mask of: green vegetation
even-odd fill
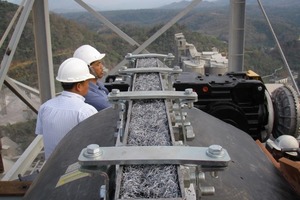
[[[221,52],[228,53],[227,49],[229,26],[229,15],[230,7],[224,5],[212,7],[199,6],[180,20],[177,26],[181,28],[174,30],[184,33],[187,41],[194,44],[198,51],[206,50],[210,50],[214,44]],[[256,4],[247,5],[245,39],[245,70],[250,69],[254,70],[263,76],[274,72],[274,70],[283,66],[283,62],[281,57],[278,53],[275,41],[261,11]],[[300,18],[299,11],[300,5],[295,2],[295,6],[277,6],[282,4],[266,4],[265,8],[275,32],[285,54],[291,69],[297,72],[300,68],[299,64],[300,60],[296,52],[299,52]],[[139,38],[142,42],[150,36],[147,29],[157,30],[160,24],[168,21],[177,14],[180,10],[172,9],[156,9],[152,10],[136,10],[114,11],[105,11],[100,13],[115,24],[123,24],[122,30],[135,39]],[[95,30],[95,28],[104,29],[102,24],[89,13],[68,13],[62,15],[81,24],[85,24],[90,30]],[[163,35],[150,47],[157,52],[162,52],[166,46],[172,46],[169,44],[174,44],[171,30],[164,35],[170,34],[170,39],[162,40]],[[174,47],[171,47],[166,51],[171,52]],[[282,75],[286,74],[285,70],[281,70]],[[139,35],[143,36],[140,39]]]
[[[20,152],[23,152],[29,145],[35,137],[34,131],[35,129],[36,120],[30,120],[26,122],[21,122],[14,124],[9,124],[5,126],[0,126],[0,137],[9,137],[10,139],[18,144],[20,149],[19,148]]]
[[[133,51],[136,47],[131,46],[117,35],[105,26],[89,13],[68,13],[59,15],[51,14],[50,18],[53,55],[53,59],[55,66],[55,73],[60,63],[68,57],[72,56],[73,51],[79,46],[83,44],[91,44],[101,51],[106,53],[105,62],[106,67],[111,68],[121,61],[126,54]],[[147,51],[161,53],[173,53],[175,49],[174,40],[174,33],[183,32],[188,42],[193,43],[196,47],[198,51],[209,50],[213,47],[217,47],[222,52],[227,55],[229,7],[225,6],[213,7],[209,8],[200,6],[188,14],[147,48]],[[262,75],[266,75],[271,73],[276,69],[283,65],[281,58],[276,49],[276,45],[269,29],[260,11],[257,6],[251,5],[247,7],[246,47],[245,62],[245,70],[251,69]],[[146,40],[162,26],[164,22],[168,21],[180,11],[173,9],[149,9],[147,10],[138,10],[108,11],[101,13],[115,24],[128,35],[141,44]],[[291,68],[296,71],[299,71],[300,65],[299,58],[295,52],[299,52],[299,43],[298,39],[300,34],[300,18],[297,7],[283,8],[269,5],[265,8],[270,18],[278,38],[286,55]],[[9,71],[9,76],[33,87],[37,87],[36,64],[34,58],[34,40],[32,32],[32,22],[31,17],[27,24],[11,67]],[[0,35],[4,32],[6,26],[16,10],[16,6],[6,2],[1,2],[1,18],[6,20],[0,21]],[[1,53],[5,50],[2,48]],[[29,77],[33,78],[29,81]]]

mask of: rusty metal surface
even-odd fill
[[[11,196],[23,196],[27,191],[31,184],[31,181],[22,181],[24,182],[19,181],[15,180],[17,181],[0,181],[0,198],[4,196],[8,197]]]
[[[296,162],[283,157],[279,159],[280,169],[282,173],[282,174],[294,189],[300,196],[300,162]]]

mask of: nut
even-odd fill
[[[92,154],[96,154],[100,152],[100,148],[98,144],[91,144],[87,146],[87,153]]]
[[[224,151],[222,147],[223,146],[217,145],[210,145],[208,148],[207,152],[206,152],[209,157],[217,158],[218,157],[222,157],[224,155]]]
[[[93,158],[98,157],[102,155],[102,152],[98,144],[90,144],[90,146],[89,144],[83,154],[85,157],[89,158]]]
[[[118,89],[112,89],[111,93],[114,94],[114,95],[119,93],[121,91]]]
[[[185,90],[184,94],[188,95],[193,93],[193,89],[189,88],[185,89]]]

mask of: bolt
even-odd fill
[[[112,89],[111,93],[115,95],[119,93],[121,91],[118,89]]]
[[[180,67],[178,66],[174,66],[173,70],[176,71],[180,70]]]
[[[121,70],[126,70],[127,68],[127,66],[123,66],[122,65]]]
[[[111,104],[113,109],[115,110],[119,108],[118,103],[116,102],[112,102]]]
[[[207,152],[206,152],[209,157],[217,158],[218,157],[222,157],[224,153],[224,151],[222,147],[223,146],[217,145],[210,145],[208,148]]]
[[[105,199],[106,195],[106,186],[105,185],[101,185],[100,190],[100,199]]]
[[[12,50],[9,48],[7,48],[6,52],[5,52],[7,56],[10,56]]]
[[[184,186],[185,188],[189,188],[191,183],[190,176],[190,171],[188,167],[184,167],[182,170],[183,176],[183,180]]]
[[[102,152],[98,144],[91,144],[89,145],[88,145],[85,152],[84,151],[84,156],[87,157],[97,157],[101,155],[102,153]]]
[[[218,178],[218,172],[216,171],[211,171],[210,173],[211,177],[216,178]]]
[[[87,153],[91,154],[95,154],[100,152],[100,148],[98,144],[91,144],[87,146]]]
[[[184,94],[189,95],[193,93],[193,89],[189,88],[185,89],[185,90]]]
[[[262,91],[262,86],[258,86],[258,91]]]
[[[215,193],[215,188],[212,186],[200,186],[199,188],[202,196],[207,196],[216,194]]]
[[[190,109],[194,107],[194,106],[193,102],[188,102],[188,108]]]
[[[203,172],[199,172],[198,177],[198,181],[203,181],[201,182],[205,181],[205,173]]]

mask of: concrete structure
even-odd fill
[[[225,57],[220,53],[219,52],[217,48],[212,48],[212,51],[210,51],[198,52],[196,48],[193,44],[188,43],[182,33],[177,33],[179,34],[175,34],[175,39],[177,47],[177,52],[176,52],[178,59],[178,64],[182,67],[184,71],[200,73],[198,74],[204,74],[208,73],[213,74],[223,74],[227,72],[228,70],[228,59]]]

